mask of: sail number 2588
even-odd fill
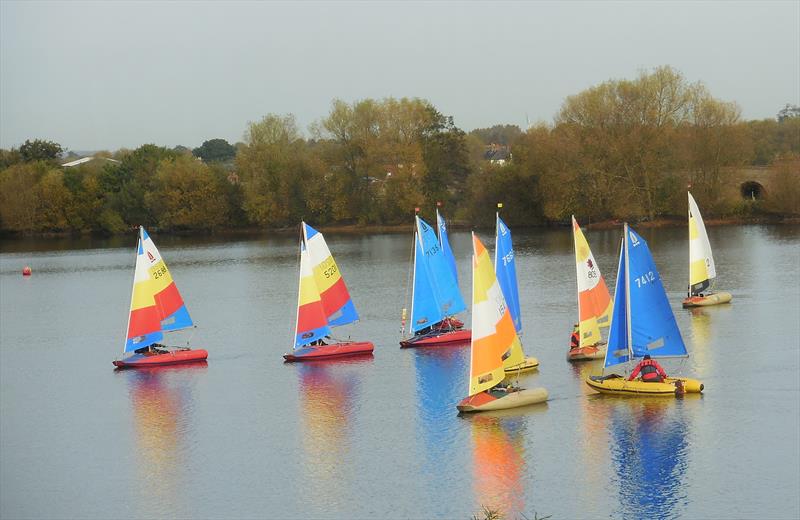
[[[655,282],[656,278],[653,272],[650,271],[640,276],[635,278],[635,283],[636,281],[637,288],[647,284]]]

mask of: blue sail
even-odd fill
[[[632,335],[632,346],[633,356],[638,358],[648,354],[654,357],[666,357],[687,356],[687,350],[683,341],[659,274],[645,240],[628,227],[628,232],[626,237],[629,275],[629,299]]]
[[[520,305],[514,253],[511,234],[509,229],[498,215],[497,220],[495,257],[495,272],[508,307],[518,335],[522,329],[520,311]]]
[[[626,276],[625,255],[624,245],[621,241],[620,250],[620,254],[616,282],[613,310],[604,366],[607,367],[627,362],[629,360],[627,314],[627,303],[625,285]]]
[[[414,288],[411,318],[411,330],[415,333],[420,330],[435,324],[446,317],[465,310],[466,306],[460,294],[457,283],[453,277],[451,269],[446,260],[435,232],[424,220],[417,217],[417,231],[415,239]]]
[[[439,239],[445,258],[450,266],[454,279],[458,285],[458,277],[456,261],[451,249],[448,236],[447,227],[445,219],[441,216],[437,209],[437,222],[439,233]]]

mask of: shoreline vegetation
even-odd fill
[[[553,121],[523,129],[510,124],[464,132],[425,99],[365,99],[350,103],[334,99],[329,113],[301,133],[292,115],[270,114],[246,126],[243,142],[232,144],[214,137],[195,149],[146,144],[134,150],[103,151],[86,158],[65,154],[60,144],[38,138],[0,153],[0,237],[122,236],[140,224],[156,233],[232,235],[293,234],[302,219],[328,232],[350,233],[408,232],[415,208],[430,221],[438,204],[454,229],[491,227],[499,201],[505,221],[514,228],[567,226],[573,214],[586,229],[611,228],[626,220],[640,227],[686,225],[686,189],[691,190],[708,225],[799,222],[800,216],[800,107],[786,105],[773,119],[742,121],[737,103],[715,99],[701,82],[689,83],[678,71],[663,65],[629,80],[610,80],[565,98]]]

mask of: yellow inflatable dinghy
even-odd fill
[[[662,382],[645,382],[638,380],[629,381],[625,378],[617,375],[605,376],[591,376],[586,379],[587,384],[596,391],[606,394],[637,396],[679,396],[689,393],[700,393],[704,388],[704,384],[695,379],[685,378],[667,378]]]

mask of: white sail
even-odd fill
[[[698,293],[708,288],[712,279],[716,277],[715,266],[710,245],[702,217],[693,196],[688,192],[689,233],[690,237],[689,251],[690,255],[690,263],[689,292],[693,294]]]

